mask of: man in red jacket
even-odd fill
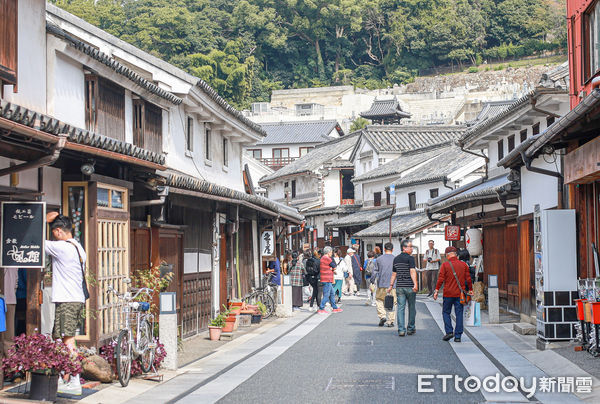
[[[437,300],[439,288],[444,284],[443,299],[443,317],[446,335],[442,339],[448,342],[453,336],[455,342],[460,342],[463,331],[463,306],[460,302],[461,288],[465,293],[472,294],[472,283],[469,272],[468,266],[457,258],[457,248],[450,246],[445,249],[445,254],[448,261],[443,263],[440,270],[438,279],[433,298]],[[456,318],[456,326],[453,332],[451,316],[451,312],[453,305]]]

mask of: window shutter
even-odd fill
[[[18,59],[18,0],[0,0],[0,81],[4,84],[10,84],[17,85]]]

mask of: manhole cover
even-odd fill
[[[331,377],[325,389],[325,391],[341,389],[347,390],[348,389],[380,389],[395,390],[395,378],[393,377],[372,378],[350,379],[340,379]]]
[[[374,345],[373,340],[368,340],[364,341],[338,341],[337,346],[372,346]]]

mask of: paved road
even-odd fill
[[[414,336],[398,337],[396,328],[378,327],[375,307],[364,306],[364,300],[348,300],[343,303],[344,313],[332,314],[318,326],[286,351],[224,397],[220,403],[259,402],[263,403],[362,402],[396,402],[408,400],[415,402],[478,402],[486,401],[480,393],[464,393],[459,396],[452,388],[445,394],[441,393],[441,381],[434,382],[435,393],[417,394],[417,374],[456,374],[467,378],[468,373],[459,360],[448,342],[441,341],[442,333],[423,303],[417,303],[417,332]]]

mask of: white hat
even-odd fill
[[[347,252],[350,253],[352,253],[357,252],[352,248],[348,248]]]

